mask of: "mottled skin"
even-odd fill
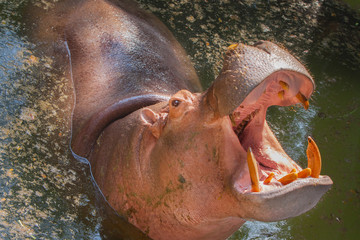
[[[171,34],[154,16],[139,9],[130,2],[95,1],[61,2],[53,12],[52,21],[48,21],[45,25],[55,24],[57,34],[61,32],[68,49],[76,95],[76,102],[74,110],[72,149],[76,155],[88,158],[91,164],[93,176],[110,205],[130,222],[154,239],[226,239],[248,219],[275,221],[299,215],[311,209],[332,184],[329,177],[301,179],[285,186],[275,181],[269,185],[262,185],[260,194],[251,192],[249,172],[246,163],[246,149],[252,147],[259,164],[260,180],[264,180],[270,171],[275,172],[277,179],[294,169],[301,169],[283,150],[265,121],[266,110],[269,105],[288,105],[300,102],[295,96],[299,91],[308,99],[314,90],[314,82],[305,68],[286,51],[269,42],[262,42],[254,47],[242,45],[230,47],[226,54],[222,71],[211,87],[202,94],[198,79],[184,51]],[[238,136],[233,129],[255,110],[259,111]],[[289,87],[281,100],[276,94],[282,90],[279,81],[285,81]],[[228,117],[233,114],[237,116],[235,120]]]

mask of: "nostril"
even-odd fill
[[[259,41],[255,43],[254,46],[255,47],[256,47],[264,51],[269,54],[271,54],[271,53],[268,47],[268,42],[264,41]]]
[[[256,47],[259,45],[263,44],[265,42],[261,40],[257,42],[253,45]]]

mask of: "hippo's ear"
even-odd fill
[[[160,134],[161,134],[162,126],[160,119],[160,115],[148,108],[143,108],[140,115],[142,120],[144,124],[148,126],[150,131],[151,131],[155,138],[159,138]]]

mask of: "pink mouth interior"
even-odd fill
[[[270,76],[255,88],[245,99],[242,103],[233,113],[231,117],[234,132],[237,136],[244,151],[251,147],[253,153],[257,161],[262,192],[263,191],[269,190],[283,185],[276,180],[289,173],[294,169],[299,172],[302,168],[293,161],[286,153],[283,149],[268,125],[266,121],[266,112],[268,107],[272,105],[277,105],[284,106],[293,105],[300,102],[295,96],[299,91],[308,98],[313,91],[313,85],[311,81],[304,76],[295,78],[292,74],[287,74],[281,72]],[[235,187],[238,192],[251,192],[250,175],[244,172],[236,177]],[[263,182],[272,171],[275,175],[270,184],[263,184]],[[285,91],[279,83],[279,81],[287,82],[289,88]],[[283,98],[279,97],[280,90],[285,92]]]

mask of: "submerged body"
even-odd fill
[[[301,169],[283,150],[265,120],[266,110],[270,105],[289,105],[301,102],[307,107],[309,98],[314,89],[314,82],[305,68],[286,51],[269,42],[262,42],[253,47],[242,45],[231,45],[226,54],[222,71],[211,87],[203,93],[194,69],[180,45],[162,23],[149,13],[144,12],[128,1],[66,1],[53,10],[53,20],[46,23],[45,29],[56,29],[56,33],[49,34],[46,39],[63,39],[68,49],[76,96],[73,123],[72,149],[76,155],[87,158],[90,162],[94,178],[109,204],[121,215],[153,239],[226,239],[247,220],[275,221],[299,215],[311,209],[332,184],[330,178],[325,176],[310,177],[299,173]],[[304,178],[285,182],[280,180],[294,170]]]

